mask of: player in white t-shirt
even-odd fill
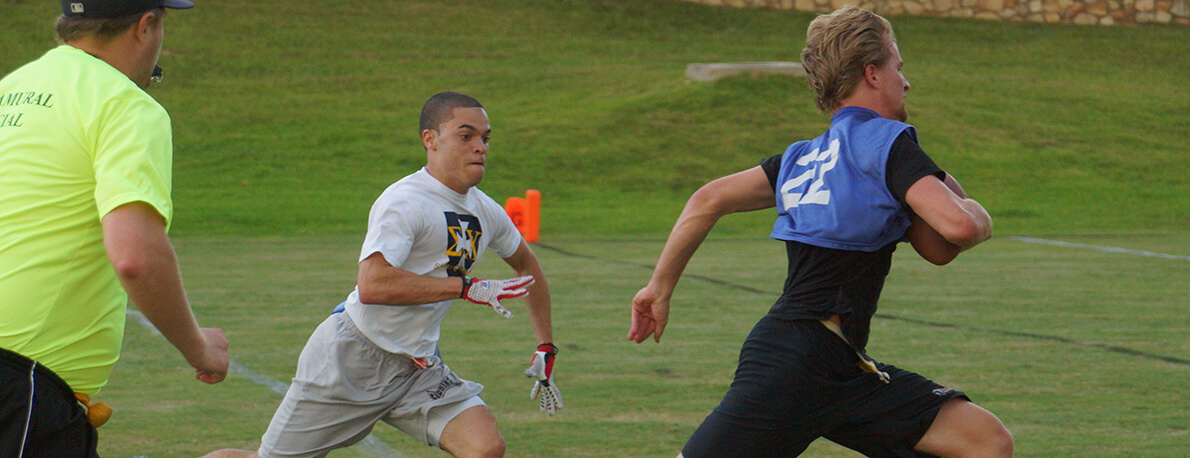
[[[536,381],[530,398],[540,399],[541,411],[553,415],[563,404],[551,375],[557,349],[552,343],[549,293],[539,262],[501,206],[474,186],[482,180],[491,129],[485,109],[473,97],[446,91],[429,98],[422,110],[420,128],[428,165],[390,186],[375,202],[370,212],[368,231],[360,254],[357,286],[344,303],[317,328],[301,354],[294,380],[262,440],[259,456],[324,456],[331,450],[352,445],[366,437],[376,421],[383,421],[432,446],[437,446],[456,456],[503,456],[505,444],[493,416],[479,396],[484,386],[459,378],[436,355],[441,323],[455,298],[490,306],[505,317],[513,316],[499,301],[525,295],[529,317],[539,345],[525,374]],[[490,246],[520,277],[508,280],[481,280],[468,277],[469,270]],[[221,450],[208,456],[255,455],[245,451]]]

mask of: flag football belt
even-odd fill
[[[874,361],[863,352],[858,349],[847,340],[838,324],[828,320],[819,321],[827,328],[843,340],[856,354],[860,358],[856,365],[865,372],[876,374],[884,383],[890,383],[890,379],[888,374],[879,370],[875,365]]]
[[[101,402],[92,404],[88,395],[76,392],[74,394],[76,398],[85,408],[88,422],[94,427],[98,428],[106,423],[112,415],[113,409],[105,403]]]
[[[94,427],[98,428],[107,422],[112,414],[112,409],[105,403],[99,403],[91,404],[89,396],[82,393],[73,392],[69,384],[54,372],[37,361],[29,358],[14,351],[0,348],[0,362],[9,368],[27,370],[29,374],[30,402],[33,403],[33,393],[37,391],[37,379],[53,385],[50,389],[55,388],[62,393],[73,393],[75,398],[85,410],[88,422]]]
[[[424,358],[411,358],[411,360],[415,366],[419,369],[425,369],[435,367],[436,363],[432,360]]]

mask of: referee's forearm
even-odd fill
[[[130,275],[125,270],[120,278],[130,300],[170,343],[177,348],[187,361],[194,362],[203,361],[206,345],[185,293],[175,255],[168,243],[164,246],[158,246],[151,248],[155,253],[149,257],[139,275]]]
[[[205,342],[185,294],[175,252],[165,230],[165,222],[154,208],[143,202],[133,202],[118,207],[105,215],[102,220],[105,249],[116,275],[129,298],[165,337],[191,362],[202,361],[206,349]]]

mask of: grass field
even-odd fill
[[[482,382],[514,457],[671,457],[728,388],[740,342],[777,296],[785,268],[781,246],[764,238],[772,216],[763,212],[724,220],[695,259],[675,298],[675,310],[662,345],[625,342],[630,297],[646,282],[664,237],[689,193],[709,179],[748,167],[827,126],[801,80],[735,78],[711,84],[687,84],[681,75],[688,62],[796,61],[811,13],[716,8],[664,0],[310,0],[301,2],[204,0],[193,10],[170,13],[163,57],[167,80],[149,90],[171,112],[175,135],[175,240],[199,322],[226,330],[236,362],[270,380],[287,383],[304,342],[318,322],[351,290],[368,207],[385,186],[423,164],[415,133],[417,110],[429,94],[459,89],[483,100],[496,128],[486,191],[499,201],[533,187],[543,192],[543,242],[537,246],[555,294],[555,332],[562,349],[557,376],[568,408],[554,419],[538,413],[521,372],[533,347],[523,312],[509,322],[486,310],[460,303],[447,319],[442,347],[449,364],[465,377]],[[1184,27],[1088,27],[897,17],[893,20],[910,83],[909,110],[927,151],[990,210],[998,237],[943,268],[932,267],[903,247],[894,263],[869,346],[874,356],[962,390],[1000,416],[1016,436],[1018,456],[1184,457],[1190,440],[1190,261],[1190,154],[1190,77]],[[239,374],[214,387],[200,385],[165,341],[129,319],[123,357],[100,399],[117,408],[113,421],[101,429],[103,457],[185,457],[228,446],[255,447],[281,397],[269,387]],[[57,4],[36,0],[0,0],[0,74],[49,50]],[[1172,259],[1027,243],[1013,235],[1169,254]],[[381,425],[374,435],[404,456],[443,456]],[[854,456],[820,440],[810,456]],[[498,260],[481,262],[481,274],[506,275]],[[353,448],[333,456],[371,456],[367,449]]]
[[[667,230],[688,194],[710,179],[752,166],[796,140],[819,135],[829,119],[815,110],[804,81],[785,78],[734,79],[711,84],[688,84],[682,76],[687,63],[703,62],[797,61],[811,13],[709,7],[667,0],[420,0],[346,1],[205,0],[195,9],[170,13],[161,63],[167,79],[149,90],[171,113],[175,130],[175,235],[283,235],[356,233],[372,201],[387,184],[415,170],[425,161],[416,134],[417,111],[428,96],[445,89],[469,92],[483,101],[493,119],[492,173],[482,185],[494,197],[518,196],[530,187],[542,190],[547,233],[652,237]],[[912,90],[906,101],[926,151],[990,209],[1002,233],[1033,234],[1183,232],[1190,226],[1190,154],[1190,79],[1181,76],[1190,65],[1184,27],[1082,27],[897,16],[894,23]],[[52,48],[56,7],[39,0],[0,0],[0,73],[19,66]],[[752,235],[768,224],[761,219],[720,227],[724,234]]]
[[[1183,257],[1178,260],[994,239],[944,268],[933,267],[904,248],[896,256],[869,347],[874,357],[927,375],[970,396],[998,415],[1015,434],[1019,456],[1183,457],[1190,432],[1190,414],[1184,402],[1190,395],[1190,314],[1186,313],[1185,293],[1190,287],[1190,236],[1064,237],[1064,241],[1102,246],[1135,247]],[[464,376],[486,384],[484,397],[493,408],[509,444],[509,456],[671,457],[727,389],[741,340],[776,297],[784,268],[780,244],[763,238],[709,240],[695,258],[674,299],[674,314],[661,345],[625,342],[630,298],[647,280],[661,240],[552,239],[535,246],[550,276],[556,304],[555,331],[562,348],[556,377],[566,399],[566,411],[549,419],[525,396],[530,385],[520,374],[533,345],[523,313],[508,322],[482,307],[459,304],[449,313],[441,346],[449,365]],[[222,327],[234,344],[233,359],[265,376],[288,383],[302,345],[314,327],[353,286],[356,239],[345,237],[284,238],[196,237],[177,242],[198,316],[207,325]],[[239,375],[216,387],[199,386],[163,340],[130,321],[124,355],[102,397],[118,409],[114,421],[102,429],[104,456],[193,456],[222,446],[255,447],[281,396]],[[373,434],[405,456],[441,456],[381,424]],[[851,452],[819,440],[807,456],[855,456]],[[480,264],[480,275],[508,275],[508,268],[492,259]],[[356,447],[333,456],[370,456]]]

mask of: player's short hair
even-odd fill
[[[164,13],[164,9],[151,10],[107,18],[92,18],[60,16],[55,23],[55,28],[60,42],[65,43],[88,36],[94,37],[100,41],[105,42],[110,41],[138,23],[145,13],[152,13],[155,20],[160,20]]]
[[[807,75],[807,80],[816,97],[816,106],[827,114],[833,113],[846,97],[852,95],[859,82],[863,80],[866,67],[872,65],[879,67],[891,59],[891,44],[896,42],[891,23],[886,19],[872,12],[853,6],[847,6],[829,14],[816,17],[808,27],[806,45],[801,54],[802,65]]]
[[[437,131],[440,125],[451,119],[453,108],[483,108],[479,101],[472,97],[461,93],[448,91],[436,94],[426,101],[421,111],[419,123],[419,135],[427,129]]]

